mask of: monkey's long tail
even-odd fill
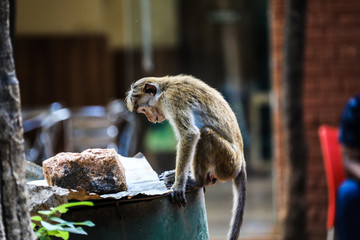
[[[246,197],[246,188],[247,176],[245,167],[243,166],[241,170],[233,181],[233,187],[234,201],[233,212],[230,226],[230,230],[228,235],[228,239],[231,240],[237,240],[239,235],[241,226],[243,221],[243,216]]]

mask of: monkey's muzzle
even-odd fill
[[[149,121],[153,123],[159,123],[165,120],[165,116],[158,111],[155,107],[143,106],[141,106],[136,109],[137,113],[144,113],[148,120]]]

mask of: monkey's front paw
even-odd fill
[[[185,196],[185,189],[181,188],[179,189],[174,188],[176,187],[172,187],[173,191],[171,194],[171,198],[173,203],[176,203],[180,208],[181,206],[185,207],[187,203]]]

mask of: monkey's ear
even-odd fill
[[[144,92],[151,95],[151,96],[155,96],[157,92],[157,88],[156,85],[148,83],[146,83],[143,89],[143,93]]]

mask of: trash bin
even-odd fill
[[[183,240],[205,240],[209,239],[206,211],[203,189],[198,189],[186,193],[187,203],[186,207],[179,208],[176,204],[172,203],[169,195],[147,197],[142,197],[130,200],[107,200],[95,201],[93,207],[83,207],[73,208],[61,217],[69,221],[81,221],[90,220],[95,223],[95,227],[90,228],[84,227],[84,229],[88,234],[87,236],[81,235],[71,234],[70,239],[118,240]]]

